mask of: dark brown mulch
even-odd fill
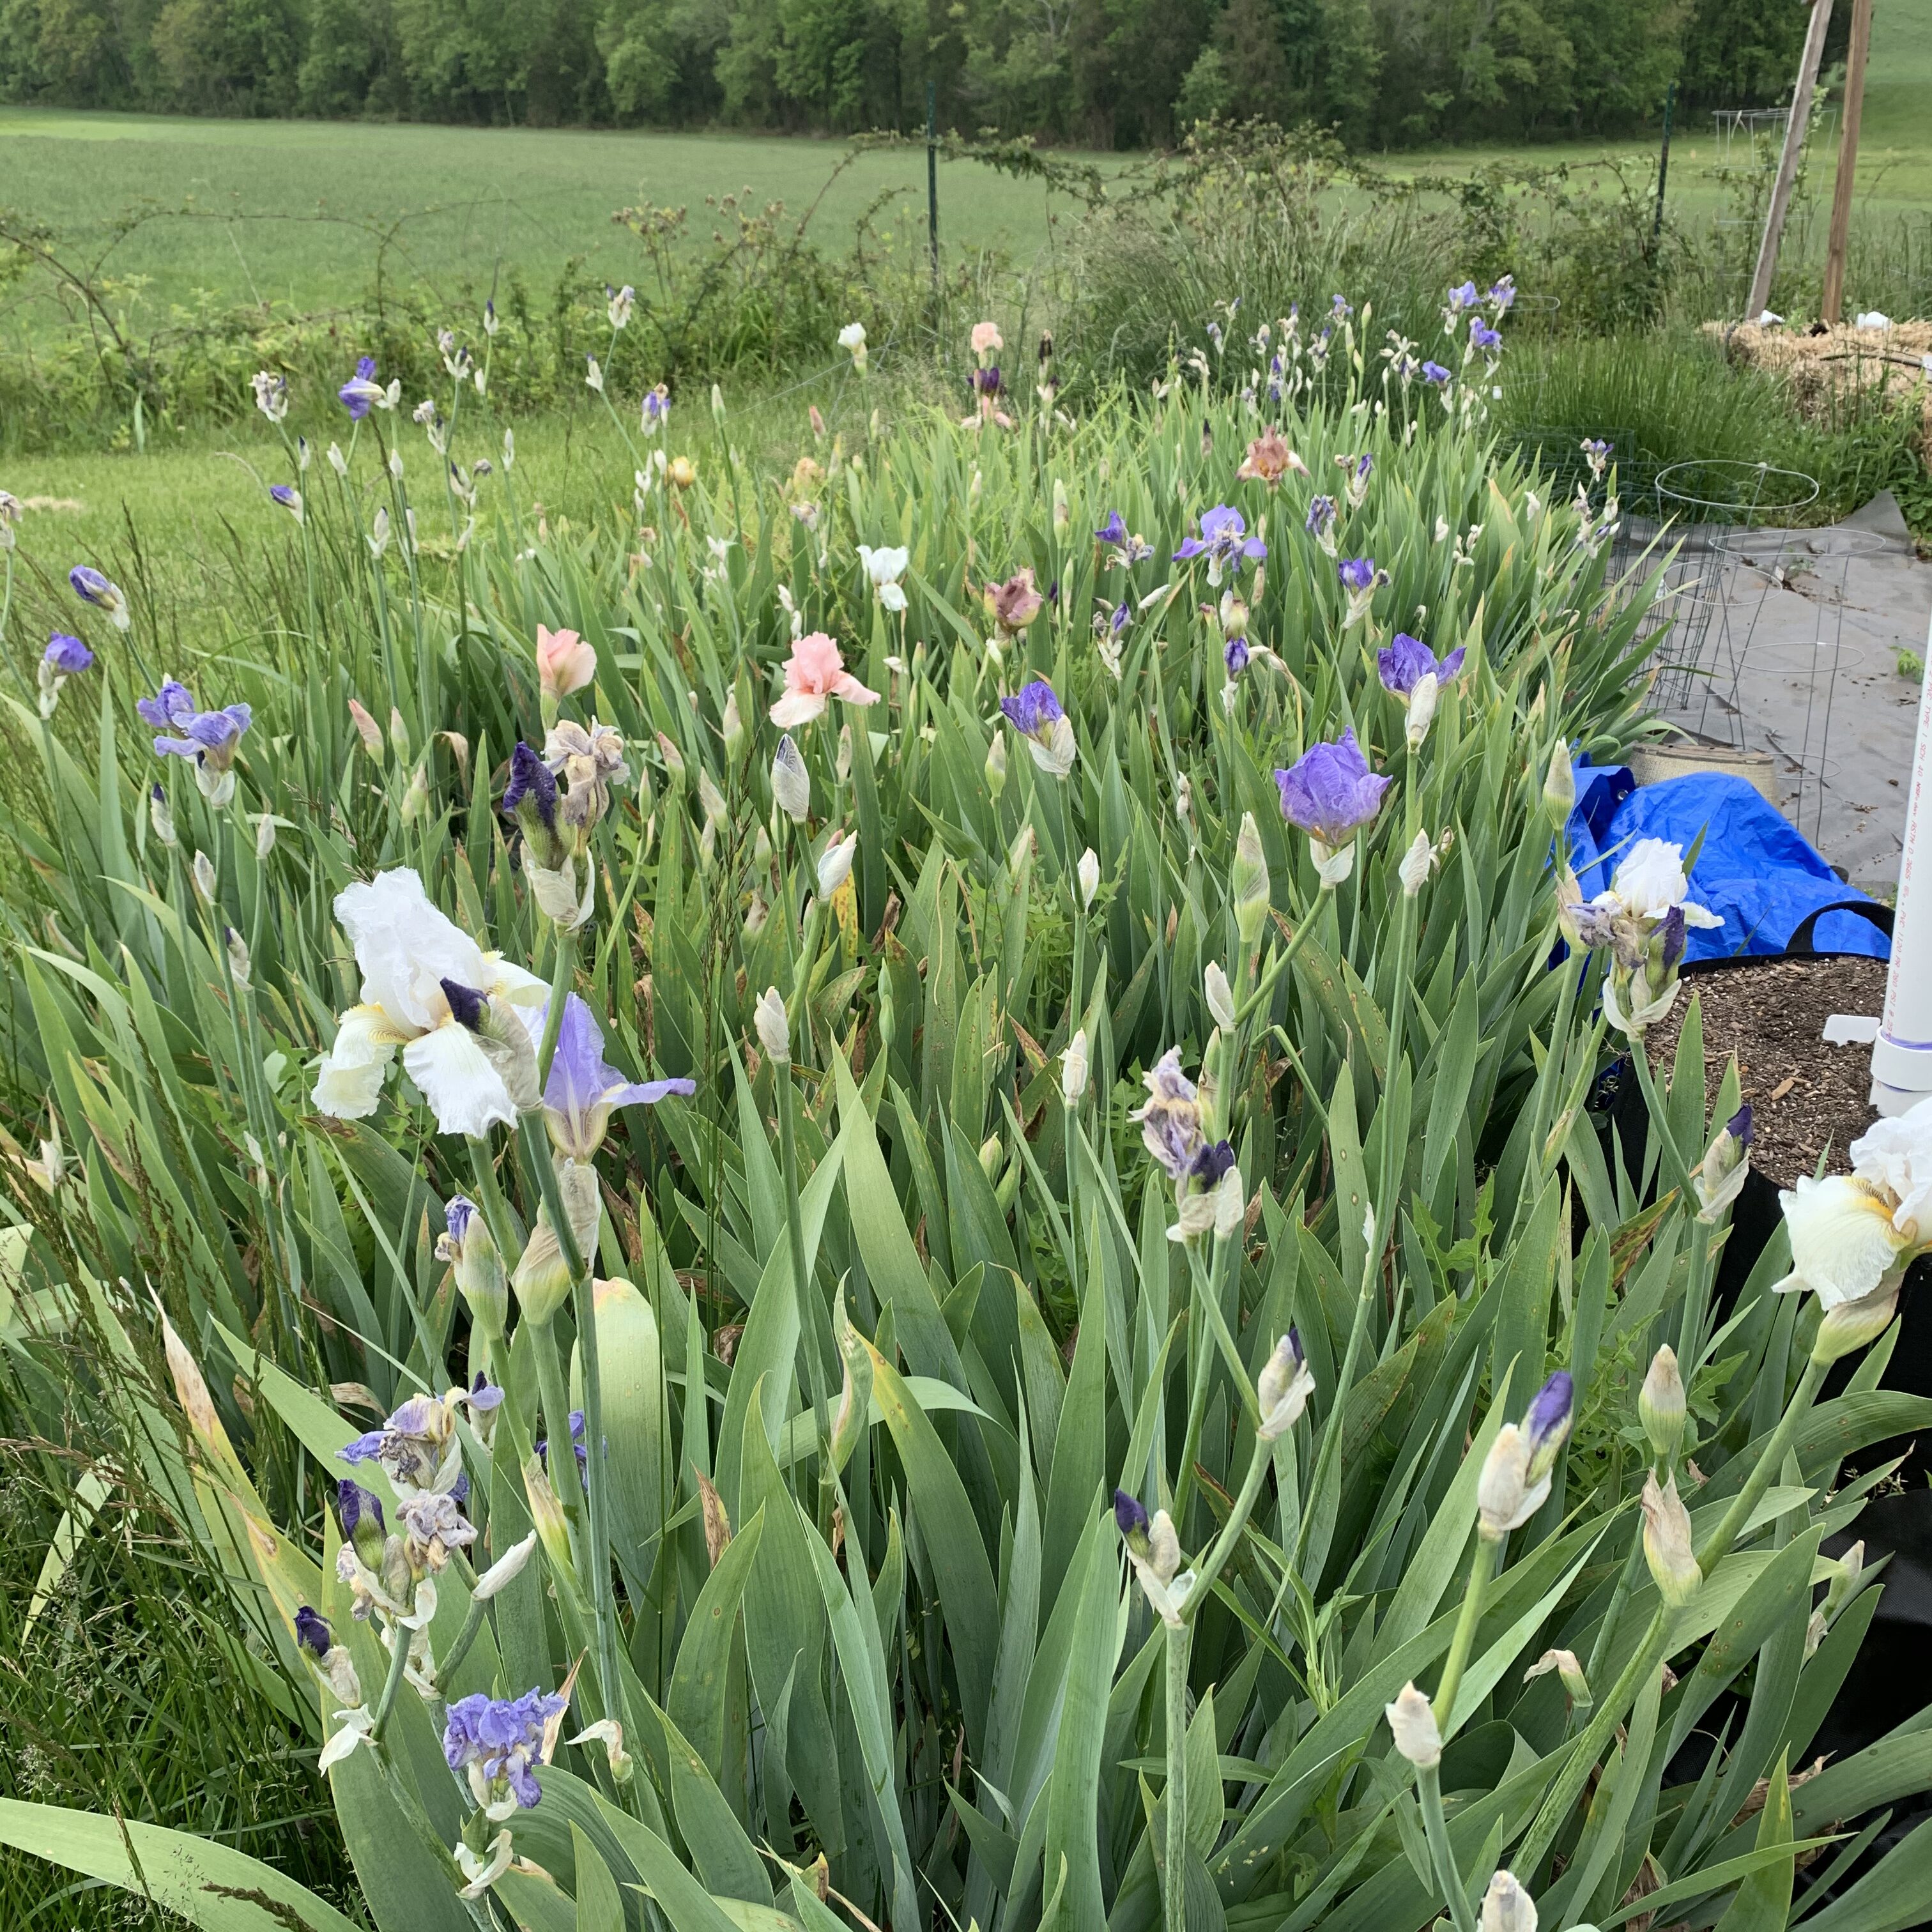
[[[1685,976],[1685,992],[1670,1019],[1650,1034],[1653,1065],[1670,1064],[1693,994],[1701,1002],[1707,1064],[1707,1103],[1714,1100],[1731,1054],[1737,1055],[1743,1097],[1753,1105],[1755,1142],[1750,1159],[1756,1169],[1783,1186],[1815,1170],[1828,1144],[1833,1168],[1843,1168],[1846,1146],[1870,1126],[1870,1047],[1868,1045],[1828,1046],[1820,1038],[1825,1022],[1832,1014],[1876,1015],[1881,1011],[1887,970],[1886,962],[1857,955],[1767,959]]]

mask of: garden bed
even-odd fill
[[[1821,1037],[1825,1021],[1834,1013],[1876,1014],[1882,1001],[1887,969],[1886,962],[1854,954],[1730,962],[1687,979],[1687,988],[1700,1002],[1706,1057],[1707,1102],[1714,1100],[1731,1055],[1736,1055],[1743,1096],[1753,1107],[1754,1168],[1783,1187],[1814,1170],[1828,1150],[1832,1166],[1842,1166],[1846,1148],[1870,1124],[1869,1046],[1827,1045]],[[1690,1003],[1687,997],[1650,1036],[1654,1056],[1669,1062]]]

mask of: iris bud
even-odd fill
[[[1412,1682],[1406,1684],[1394,1701],[1385,1706],[1384,1712],[1398,1754],[1418,1768],[1428,1768],[1440,1763],[1443,1743],[1431,1703]]]
[[[1657,1350],[1639,1396],[1640,1419],[1658,1460],[1667,1465],[1675,1458],[1682,1439],[1687,1419],[1686,1394],[1674,1351],[1666,1344]]]

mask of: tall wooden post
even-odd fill
[[[1822,320],[1831,325],[1841,320],[1844,276],[1872,15],[1872,0],[1854,0],[1847,65],[1839,157],[1830,221],[1829,236],[1821,308]]]
[[[1804,142],[1816,81],[1832,10],[1832,0],[1814,0],[1763,236],[1743,319],[1754,322],[1768,304],[1798,161]]]

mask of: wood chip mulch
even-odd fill
[[[1668,1065],[1676,1052],[1682,1024],[1694,994],[1701,1004],[1706,1055],[1707,1105],[1714,1101],[1731,1054],[1737,1055],[1742,1093],[1754,1109],[1753,1166],[1782,1186],[1814,1170],[1828,1145],[1832,1169],[1844,1169],[1846,1146],[1871,1125],[1870,1046],[1828,1046],[1820,1038],[1826,1020],[1834,1013],[1876,1016],[1882,1010],[1887,969],[1886,962],[1847,955],[1768,959],[1685,976],[1685,992],[1668,1022],[1652,1030],[1652,1065]]]

